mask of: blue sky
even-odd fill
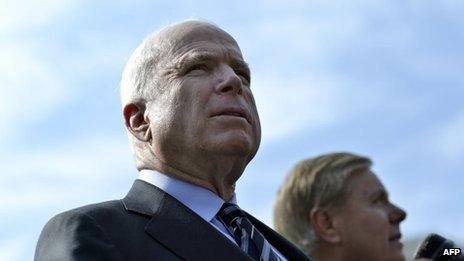
[[[84,1],[66,0],[20,1],[0,0],[0,116],[0,194],[4,202],[0,212],[0,260],[31,260],[40,230],[49,218],[59,212],[85,204],[124,197],[137,175],[122,122],[118,86],[122,69],[133,50],[147,34],[167,24],[188,18],[204,18],[216,23],[236,38],[252,71],[252,86],[262,122],[263,136],[261,148],[239,182],[237,191],[239,204],[268,224],[272,224],[272,208],[277,189],[294,163],[305,158],[332,151],[351,151],[371,157],[375,163],[374,168],[390,192],[392,200],[407,210],[408,217],[401,227],[405,238],[421,237],[430,232],[437,232],[457,241],[464,241],[463,189],[464,127],[463,85],[464,5],[459,1],[284,1],[237,1],[233,4],[219,1]]]

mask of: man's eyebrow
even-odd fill
[[[246,73],[250,74],[250,69],[248,63],[240,59],[232,59],[231,65],[235,68],[241,70],[245,71]]]
[[[209,52],[193,52],[195,53],[191,53],[187,54],[181,59],[176,63],[176,67],[179,68],[193,64],[209,61],[215,60],[217,58],[217,54],[216,54]]]
[[[384,188],[379,188],[378,190],[377,188],[373,194],[373,197],[376,198],[383,198],[388,199],[389,194],[388,193]]]
[[[203,52],[196,52],[187,54],[175,64],[176,69],[177,68],[182,68],[182,67],[203,62],[213,61],[219,58],[220,55],[216,53],[211,52],[207,52],[201,51]],[[242,70],[248,74],[250,74],[250,71],[249,66],[246,62],[241,59],[233,57],[229,57],[230,65],[236,69]]]

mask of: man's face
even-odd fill
[[[235,155],[242,158],[248,163],[256,153],[260,142],[260,124],[254,99],[250,86],[250,73],[247,65],[243,60],[240,49],[230,36],[217,28],[208,25],[191,25],[187,28],[181,28],[169,31],[170,50],[159,73],[159,84],[166,90],[148,107],[154,139],[160,149],[159,154],[167,162],[177,162],[188,161],[195,165],[195,158],[214,155]]]
[[[403,260],[401,237],[399,225],[406,217],[406,213],[401,209],[394,205],[389,201],[387,192],[375,174],[369,170],[365,170],[350,177],[348,181],[347,199],[345,204],[341,209],[337,218],[339,224],[344,252],[348,260],[359,260],[360,256],[364,260]]]

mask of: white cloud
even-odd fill
[[[301,77],[298,81],[289,78],[257,74],[252,87],[260,115],[263,133],[263,143],[289,136],[304,129],[309,132],[330,127],[342,120],[347,120],[361,113],[370,113],[372,109],[384,104],[390,98],[385,93],[383,86],[370,86],[366,88],[359,88],[366,83],[357,83],[335,79],[324,79],[322,75]]]
[[[263,132],[263,141],[284,137],[304,128],[311,129],[321,125],[332,123],[335,119],[333,103],[339,99],[337,89],[332,86],[325,86],[324,88],[314,87],[312,83],[294,82],[289,82],[279,78],[263,76],[256,76],[256,80],[253,84],[253,90],[260,116]]]
[[[252,65],[261,64],[261,67],[289,69],[293,72],[299,72],[303,68],[297,68],[303,63],[306,65],[315,65],[311,70],[322,70],[326,69],[328,64],[333,61],[335,55],[340,51],[340,47],[344,47],[350,42],[358,38],[362,30],[362,17],[352,14],[342,13],[335,19],[329,16],[324,16],[319,14],[309,15],[304,15],[296,13],[295,15],[282,17],[278,19],[263,18],[255,21],[250,25],[248,30],[237,32],[237,39],[244,52],[244,56],[250,61]],[[256,57],[250,56],[250,53]]]
[[[14,213],[34,209],[39,209],[46,206],[69,204],[73,205],[72,202],[83,202],[83,198],[95,199],[104,194],[111,194],[111,192],[105,191],[106,185],[110,186],[120,180],[126,179],[131,180],[135,179],[137,171],[134,166],[128,142],[124,139],[118,141],[119,137],[111,137],[97,136],[90,139],[76,139],[71,143],[55,148],[42,149],[38,151],[22,152],[13,151],[8,154],[0,155],[4,162],[0,170],[1,175],[8,175],[8,179],[0,179],[0,197],[5,199],[1,213]],[[82,188],[89,188],[88,192],[83,193]]]
[[[12,237],[4,238],[4,240],[0,241],[0,260],[17,261],[24,260],[25,253],[29,253],[29,247],[33,239],[29,236],[24,234],[20,234],[22,235],[17,235]],[[28,257],[31,258],[33,257]]]
[[[2,120],[0,124],[0,142],[4,139],[13,131],[21,127],[22,124],[33,122],[44,117],[59,104],[63,102],[68,92],[56,74],[34,55],[33,51],[29,46],[15,42],[9,43],[0,43],[0,78],[3,82],[0,86],[0,115],[2,115]]]
[[[464,155],[464,112],[460,112],[447,123],[440,127],[437,131],[436,135],[435,144],[439,151],[447,158],[452,161],[461,162]]]
[[[23,30],[33,28],[38,28],[46,25],[53,21],[58,16],[62,14],[74,4],[73,0],[18,0],[2,0],[0,3],[0,34],[16,33]]]
[[[36,46],[33,41],[26,32],[33,29],[43,28],[54,21],[73,5],[74,1],[48,0],[43,1],[5,0],[0,2],[0,35],[2,39],[0,43],[0,77],[1,81],[0,90],[0,113],[2,120],[0,124],[0,142],[4,140],[13,132],[28,124],[45,117],[51,110],[64,101],[67,91],[62,81],[47,63],[39,58],[40,47]]]
[[[70,188],[69,186],[63,187],[40,184],[30,184],[24,183],[19,187],[14,186],[14,187],[3,184],[0,192],[0,196],[4,199],[3,208],[0,212],[3,215],[9,215],[21,213],[24,211],[31,212],[31,211],[43,209],[44,206],[51,206],[66,202],[69,203],[77,200],[83,197],[81,187]]]
[[[51,148],[47,148],[35,151],[13,153],[11,156],[3,155],[8,158],[10,169],[4,169],[3,173],[7,172],[12,174],[31,173],[35,173],[35,175],[41,175],[42,178],[58,178],[66,180],[78,179],[92,181],[100,181],[111,177],[112,173],[116,172],[124,166],[133,166],[129,144],[124,138],[99,136],[83,139],[85,138],[76,138],[73,142],[65,144],[59,147]]]

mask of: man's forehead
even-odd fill
[[[201,41],[203,42],[196,42],[188,44],[182,47],[175,52],[175,56],[179,56],[180,57],[179,61],[181,62],[191,60],[208,60],[225,59],[234,63],[240,64],[242,63],[246,65],[241,54],[240,50],[235,48],[229,48],[231,46],[214,44],[209,42]]]
[[[362,195],[366,195],[366,196],[379,193],[387,193],[385,188],[381,182],[378,178],[372,171],[368,170],[367,171],[363,171],[352,176],[351,185],[350,183],[351,187],[352,190],[357,192]]]
[[[158,37],[172,44],[182,46],[191,42],[200,41],[222,42],[232,44],[238,47],[236,41],[226,32],[220,28],[214,25],[205,22],[197,21],[187,21],[167,27],[159,32]]]
[[[175,52],[180,49],[198,42],[207,42],[230,45],[235,47],[240,50],[235,40],[227,33],[218,27],[209,23],[195,20],[193,21],[189,21],[183,22],[167,27],[159,32],[157,37],[159,38],[160,42],[163,42],[168,45],[171,52]]]

